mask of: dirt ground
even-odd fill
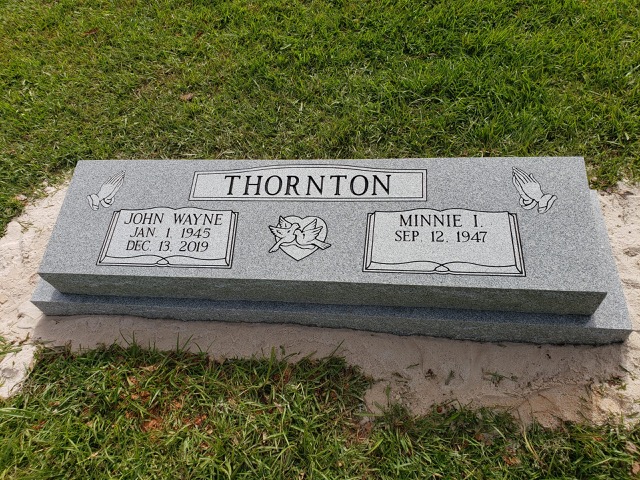
[[[23,344],[20,354],[7,356],[0,365],[0,397],[15,392],[29,367],[37,344],[58,345],[70,344],[74,348],[88,348],[101,344],[136,342],[164,349],[174,348],[178,344],[205,350],[217,358],[228,358],[269,355],[273,349],[300,356],[311,354],[321,357],[335,352],[376,380],[366,399],[372,411],[391,402],[400,402],[418,414],[427,412],[435,402],[455,401],[462,405],[504,408],[526,423],[534,418],[544,425],[553,426],[560,420],[601,422],[613,418],[633,423],[640,412],[640,335],[634,331],[625,343],[606,346],[555,346],[508,343],[485,343],[414,336],[404,337],[370,332],[285,325],[237,324],[146,319],[127,316],[46,317],[29,301],[38,277],[36,272],[66,192],[66,185],[58,189],[46,187],[47,196],[29,205],[23,215],[10,223],[6,235],[0,239],[0,335]],[[615,192],[599,195],[635,330],[640,324],[640,187],[620,184]]]

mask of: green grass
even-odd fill
[[[640,426],[630,429],[614,425],[601,427],[567,424],[555,431],[535,425],[523,431],[507,414],[441,405],[428,415],[416,418],[397,405],[373,421],[365,416],[362,396],[371,381],[337,357],[289,363],[287,357],[216,362],[202,354],[146,350],[134,345],[126,349],[116,346],[75,354],[65,349],[43,351],[21,394],[0,404],[0,478],[57,478],[72,479],[103,478],[266,478],[270,479],[361,478],[583,478],[594,479],[631,478],[640,468]]]
[[[158,1],[0,0],[0,232],[24,204],[15,196],[36,193],[42,182],[69,170],[80,159],[135,158],[357,158],[434,156],[585,155],[593,187],[609,186],[622,177],[640,179],[640,4],[635,0],[449,0],[440,2],[411,0],[270,0]]]
[[[19,348],[15,346],[16,345],[12,342],[7,341],[6,339],[1,336],[0,337],[0,362],[7,354],[15,352],[20,349]]]
[[[608,187],[621,178],[640,180],[640,4],[635,0],[449,0],[440,2],[409,0],[269,0],[157,1],[0,0],[0,232],[23,207],[19,194],[37,195],[43,181],[55,181],[80,159],[125,158],[361,158],[438,156],[585,155],[592,187]],[[281,359],[212,362],[205,356],[112,347],[75,355],[67,351],[44,351],[22,394],[0,404],[0,478],[629,478],[640,471],[639,427],[566,425],[556,432],[534,426],[523,433],[507,415],[442,406],[420,419],[395,406],[373,422],[364,422],[362,398],[369,380],[337,358],[291,364]],[[11,346],[0,342],[0,357]]]

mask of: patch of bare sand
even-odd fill
[[[319,358],[336,352],[377,381],[365,398],[373,410],[391,401],[404,404],[417,414],[426,413],[434,404],[451,401],[470,406],[483,406],[506,409],[527,423],[534,418],[545,425],[554,425],[561,420],[601,422],[613,417],[633,422],[640,411],[640,336],[634,332],[625,343],[606,346],[555,346],[507,343],[501,344],[460,341],[417,336],[405,337],[376,333],[286,325],[238,324],[143,319],[129,316],[99,316],[45,317],[29,300],[38,277],[36,272],[66,191],[65,186],[27,207],[24,214],[10,224],[0,244],[0,336],[27,344],[38,341],[51,345],[71,344],[75,348],[89,348],[101,344],[136,342],[169,350],[178,344],[209,351],[216,359],[268,355],[273,351],[302,356],[312,353]],[[599,195],[635,329],[640,323],[640,188],[621,184],[616,192]],[[14,357],[5,377],[5,392],[20,381]],[[29,366],[29,359],[23,359],[22,372]]]

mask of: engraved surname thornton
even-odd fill
[[[215,200],[230,199],[253,200],[332,200],[336,201],[383,200],[426,200],[426,170],[396,170],[361,167],[314,165],[302,166],[275,166],[216,172],[195,172],[189,200]]]
[[[357,197],[365,195],[377,196],[377,194],[390,195],[391,174],[383,176],[375,174],[369,175],[358,174],[350,177],[346,175],[324,175],[310,176],[288,175],[284,177],[276,174],[268,176],[245,174],[243,175],[225,175],[224,178],[228,186],[227,195],[233,197],[255,195],[297,197],[304,196],[309,197],[315,195],[331,195],[338,197],[349,195]]]

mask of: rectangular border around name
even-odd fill
[[[189,197],[189,201],[234,200],[257,201],[427,201],[427,169],[389,169],[383,168],[322,165],[269,166],[217,171],[195,171]],[[376,175],[384,175],[387,179],[381,179]],[[325,178],[330,179],[325,186]],[[251,183],[251,176],[255,177]]]

